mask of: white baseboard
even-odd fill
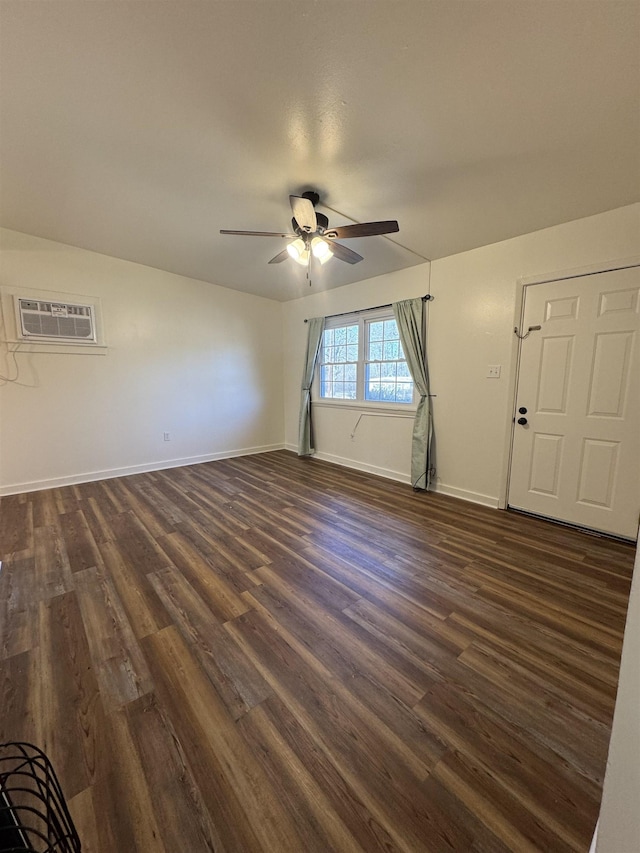
[[[121,468],[98,471],[88,472],[45,480],[0,486],[0,496],[5,496],[60,487],[154,471],[203,463],[223,459],[262,453],[284,449],[284,443],[239,449],[176,459],[145,463]]]
[[[493,508],[499,508],[499,498],[494,497],[455,487],[440,483],[438,483],[433,487],[433,491],[461,499],[470,502]]]
[[[372,474],[403,483],[410,484],[410,476],[405,473],[359,461],[332,454],[318,451],[314,454],[314,458],[344,467]],[[297,453],[297,446],[287,445],[286,449],[291,450]]]
[[[313,458],[332,463],[344,467],[369,473],[389,479],[408,484],[410,484],[410,476],[401,472],[392,470],[336,455],[318,451],[314,453]],[[297,453],[297,445],[287,444],[284,449],[290,450]]]
[[[410,485],[411,484],[410,475],[405,473],[383,468],[358,461],[318,451],[314,454],[315,458],[345,467],[370,473]],[[433,491],[452,496],[470,502],[493,508],[499,508],[499,498],[497,498],[444,484],[439,483],[431,489]],[[297,454],[297,445],[287,443],[284,448]]]

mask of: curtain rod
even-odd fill
[[[325,320],[342,316],[347,316],[391,307],[393,303],[388,303],[388,304],[371,307],[372,308],[361,309],[330,315],[326,315]],[[421,297],[422,301],[430,301],[435,298],[430,294],[427,294]],[[308,319],[304,319],[304,323],[308,323]]]

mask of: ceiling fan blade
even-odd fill
[[[314,233],[317,229],[317,219],[313,203],[306,198],[290,195],[289,198],[293,215],[300,229],[309,233]]]
[[[279,253],[271,259],[268,263],[271,264],[281,263],[289,257],[290,257],[287,249],[285,249]]]
[[[394,220],[364,223],[360,223],[332,228],[326,232],[326,237],[343,239],[346,238],[353,238],[386,234],[400,231],[399,230],[398,222]]]
[[[340,260],[353,264],[357,263],[363,260],[362,256],[350,249],[332,240],[325,240],[330,245],[333,255]]]
[[[295,239],[298,235],[289,233],[279,232],[269,232],[238,230],[220,230],[221,234],[241,235],[250,236],[280,237],[290,239]]]

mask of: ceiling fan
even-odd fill
[[[268,263],[275,264],[290,258],[305,266],[309,267],[312,257],[323,264],[333,256],[349,264],[359,263],[364,257],[335,240],[393,233],[399,230],[398,222],[394,220],[362,223],[329,228],[328,217],[314,210],[319,200],[319,194],[313,191],[307,191],[300,196],[290,195],[289,199],[293,215],[292,222],[293,233],[248,231],[244,230],[220,230],[221,234],[256,236],[279,237],[292,240],[287,247],[272,258]]]

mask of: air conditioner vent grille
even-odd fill
[[[40,301],[18,298],[18,310],[22,336],[29,339],[40,338],[74,341],[96,342],[93,306],[87,305]]]

